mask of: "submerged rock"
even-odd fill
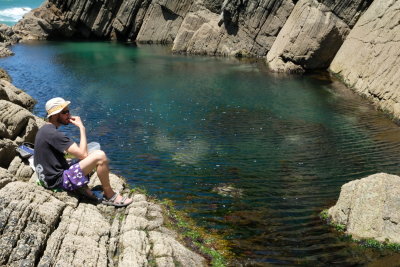
[[[387,242],[400,243],[400,176],[383,173],[378,173],[362,179],[352,181],[342,186],[341,192],[337,204],[328,210],[328,214],[333,223],[343,225],[346,229],[346,233],[357,239],[375,239],[381,242]]]
[[[213,192],[215,192],[223,196],[227,197],[239,198],[243,196],[243,190],[238,188],[236,188],[232,185],[228,184],[222,184],[218,186],[213,188]]]

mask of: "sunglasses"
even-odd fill
[[[64,110],[59,113],[63,114],[68,114],[71,112],[68,110]]]

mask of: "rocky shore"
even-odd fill
[[[17,155],[16,148],[23,142],[33,142],[37,130],[46,122],[30,113],[36,101],[6,80],[0,79],[0,266],[7,266],[136,266],[205,266],[209,264],[210,258],[193,251],[184,245],[183,238],[175,231],[166,227],[167,214],[165,207],[151,200],[145,195],[129,189],[123,179],[111,174],[110,178],[113,188],[134,198],[134,203],[127,207],[118,209],[109,206],[91,204],[76,196],[62,192],[52,192],[36,184],[36,175],[28,163]],[[101,185],[95,173],[91,178],[90,187]]]

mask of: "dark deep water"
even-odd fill
[[[351,266],[368,264],[394,264],[400,261],[400,255],[389,251],[368,249],[360,247],[337,234],[320,220],[318,214],[336,202],[342,184],[378,172],[386,172],[399,175],[400,128],[363,100],[346,89],[319,76],[278,76],[270,74],[260,62],[245,60],[170,55],[168,47],[152,46],[137,47],[123,44],[88,42],[45,42],[33,44],[12,46],[16,56],[0,59],[0,66],[10,73],[14,84],[38,100],[34,113],[44,117],[44,104],[49,98],[60,96],[72,101],[71,110],[85,120],[89,141],[99,141],[110,158],[113,172],[125,176],[132,185],[145,187],[151,195],[174,200],[179,208],[187,210],[201,225],[228,235],[242,264],[257,265],[279,264],[288,265],[330,265]],[[242,197],[219,196],[213,189],[226,183],[242,191]],[[72,125],[65,130],[77,138],[80,134]]]

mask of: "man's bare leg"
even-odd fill
[[[97,167],[97,173],[103,188],[104,194],[107,199],[111,198],[115,193],[111,187],[109,179],[109,169],[108,160],[105,153],[101,150],[97,150],[90,154],[84,159],[79,162],[81,168],[84,174],[87,175],[93,170]]]

